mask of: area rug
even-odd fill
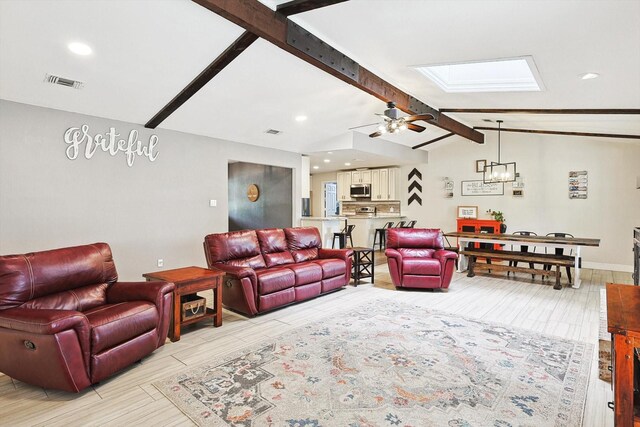
[[[354,427],[375,426],[453,426],[457,427],[476,426],[577,426],[581,424],[593,348],[591,344],[552,337],[426,309],[411,305],[380,300],[296,329],[243,350],[154,383],[159,390],[198,425],[227,426],[277,426],[300,427],[336,426]]]

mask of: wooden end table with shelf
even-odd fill
[[[352,278],[354,287],[356,287],[361,280],[365,278],[370,278],[371,283],[374,284],[374,256],[375,256],[373,248],[361,247],[352,247],[353,253]]]
[[[193,266],[142,274],[149,281],[163,281],[175,283],[175,288],[173,292],[173,310],[171,327],[169,333],[169,337],[172,342],[180,340],[181,327],[187,325],[210,319],[213,319],[214,326],[218,327],[222,325],[222,281],[224,276],[224,272],[217,270]],[[181,296],[185,295],[189,295],[208,290],[213,290],[213,297],[212,308],[206,307],[206,311],[204,315],[198,317],[186,320],[182,320],[181,305]]]
[[[613,388],[614,394],[614,426],[619,427],[640,427],[640,403],[634,394],[635,358],[635,349],[640,347],[640,287],[629,285],[606,283],[607,317],[608,330],[612,335]]]

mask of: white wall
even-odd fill
[[[636,142],[623,142],[591,138],[502,133],[502,161],[515,161],[525,183],[524,196],[520,198],[511,196],[511,184],[505,184],[505,196],[464,197],[460,195],[461,180],[482,179],[482,174],[475,173],[475,161],[480,159],[493,160],[497,158],[496,134],[487,134],[487,144],[481,145],[466,141],[452,141],[430,152],[429,163],[402,167],[402,210],[405,215],[418,220],[418,226],[454,230],[456,225],[456,206],[461,205],[478,205],[481,218],[489,218],[486,209],[501,210],[504,214],[509,231],[528,230],[543,235],[550,232],[568,232],[577,237],[601,238],[600,248],[583,248],[583,260],[586,267],[632,271],[632,228],[640,225],[640,190],[636,189],[636,178],[640,173],[640,144]],[[568,173],[572,170],[587,170],[589,181],[588,200],[569,200],[568,195]],[[423,173],[423,205],[407,205],[407,175],[414,166]],[[444,176],[452,178],[455,183],[454,198],[444,198]]]
[[[158,258],[164,259],[164,269],[193,265],[206,266],[202,244],[205,234],[226,231],[228,222],[227,165],[229,161],[242,161],[294,168],[293,216],[295,225],[299,224],[301,187],[301,156],[297,154],[161,129],[149,130],[139,125],[10,102],[0,100],[0,254],[20,253],[104,241],[111,245],[119,274],[122,280],[142,280],[141,273],[159,270],[156,264]],[[146,143],[152,133],[159,136],[157,160],[152,163],[144,158],[137,158],[132,168],[128,167],[122,152],[115,156],[99,151],[89,160],[82,157],[72,161],[65,156],[66,145],[62,136],[69,127],[77,127],[87,123],[91,134],[107,132],[111,126],[125,136],[133,128],[140,132],[140,140]],[[209,207],[209,199],[217,199],[217,208]]]

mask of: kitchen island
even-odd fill
[[[333,233],[341,231],[345,227],[345,223],[355,225],[352,235],[354,246],[367,247],[372,247],[376,228],[382,228],[387,222],[391,221],[395,224],[406,219],[406,216],[396,215],[391,216],[383,215],[370,216],[368,215],[348,215],[344,216],[320,217],[301,217],[301,226],[310,226],[318,228],[322,239],[324,248],[332,248]],[[346,243],[350,245],[350,240]],[[336,239],[336,246],[338,244]]]

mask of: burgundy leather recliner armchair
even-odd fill
[[[387,248],[385,252],[392,281],[395,287],[424,288],[448,288],[452,277],[457,257],[455,252],[444,250],[443,237],[440,229],[402,228],[389,228],[387,232]]]
[[[152,352],[165,343],[171,316],[172,292],[175,285],[165,282],[119,282],[111,251],[106,242],[18,255],[0,256],[0,372],[21,381],[46,388],[77,392],[108,377]]]

